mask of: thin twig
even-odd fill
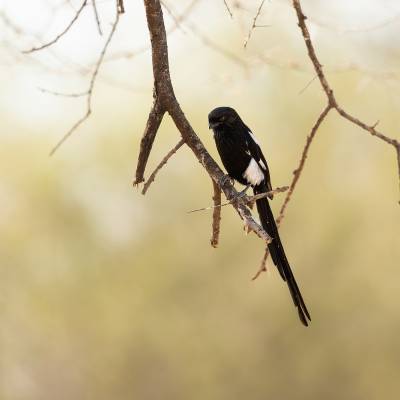
[[[262,193],[257,194],[252,196],[243,195],[239,195],[238,197],[243,199],[246,204],[250,205],[254,204],[255,201],[262,198],[268,197],[275,194],[284,192],[288,190],[290,186],[282,186],[284,187],[279,187],[270,191]],[[214,201],[214,205],[188,211],[188,213],[192,213],[197,212],[211,210],[217,208],[221,208],[221,207],[234,204],[237,200],[237,198],[235,198],[223,203],[215,203]]]
[[[249,41],[251,37],[253,30],[258,27],[267,27],[267,25],[260,26],[256,25],[257,20],[260,15],[262,8],[265,2],[265,0],[262,0],[255,15],[253,19],[252,25],[249,30],[248,35],[244,43],[244,48],[246,48]]]
[[[109,45],[110,44],[117,27],[119,20],[119,12],[117,11],[111,30],[109,34],[101,52],[92,75],[87,92],[86,112],[70,129],[56,144],[50,152],[51,157],[65,141],[88,119],[92,112],[92,107],[91,107],[93,91],[95,86],[96,79],[100,68]]]
[[[298,94],[300,95],[305,92],[306,89],[316,80],[318,76],[316,75],[314,75],[314,77],[300,90]]]
[[[288,204],[291,199],[292,194],[303,171],[304,166],[307,158],[310,147],[315,136],[321,124],[328,114],[332,107],[329,105],[327,105],[318,118],[311,130],[310,134],[307,136],[305,145],[303,149],[299,164],[295,171],[294,170],[292,181],[289,190],[286,195],[283,203],[280,210],[278,218],[276,220],[278,226],[279,226],[284,217],[285,211]]]
[[[233,18],[233,14],[231,10],[230,9],[230,8],[226,0],[224,0],[224,3],[225,7],[229,14],[231,18]]]
[[[104,62],[112,61],[122,59],[130,59],[139,55],[151,49],[151,44],[147,44],[132,51],[125,51],[113,54],[105,59]],[[190,4],[185,8],[181,14],[176,17],[179,24],[182,24],[183,21],[188,18],[195,8],[199,1],[200,0],[192,0]],[[178,27],[176,23],[168,29],[167,33],[168,37],[176,31]]]
[[[214,203],[215,207],[213,211],[212,226],[212,236],[210,242],[212,247],[217,248],[219,243],[220,226],[221,216],[221,207],[218,207],[219,204],[221,204],[221,190],[218,184],[213,180],[211,180],[213,185],[213,191],[214,193],[212,198]]]
[[[79,17],[82,11],[85,7],[87,4],[88,0],[84,0],[80,7],[76,12],[73,18],[64,30],[59,34],[52,40],[40,46],[31,48],[31,49],[23,51],[23,53],[30,53],[41,50],[45,48],[49,47],[54,44],[62,37],[67,33],[77,20]]]
[[[267,270],[266,262],[269,254],[268,247],[267,249],[264,253],[263,258],[261,261],[260,266],[258,270],[255,274],[255,275],[250,279],[254,281],[255,280],[259,277],[261,273],[266,272]]]
[[[174,148],[170,150],[155,169],[148,179],[147,179],[142,190],[142,194],[145,195],[148,189],[152,183],[154,181],[157,174],[168,161],[177,151],[180,147],[184,145],[185,142],[182,138],[174,147]]]
[[[301,175],[307,158],[310,147],[317,132],[321,124],[328,114],[332,107],[328,104],[319,116],[317,120],[312,128],[310,133],[307,137],[298,166],[293,173],[293,177],[290,186],[280,210],[278,218],[276,219],[276,223],[279,228],[280,224],[284,217],[286,208],[290,200],[294,190]],[[257,279],[262,272],[266,271],[266,263],[269,253],[268,247],[267,249],[266,247],[263,258],[261,262],[258,270],[251,280]]]
[[[75,93],[63,93],[50,90],[43,88],[39,87],[37,88],[40,92],[50,94],[56,96],[63,97],[67,97],[74,98],[83,97],[88,95],[88,91],[81,92]]]
[[[103,34],[102,31],[101,25],[97,8],[96,0],[92,0],[92,6],[94,11],[95,19],[99,34],[101,35]]]

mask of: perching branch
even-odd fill
[[[144,0],[146,15],[152,48],[152,61],[154,81],[154,103],[160,105],[157,109],[153,106],[142,140],[136,172],[135,185],[143,181],[146,164],[157,132],[157,128],[163,117],[164,113],[168,112],[179,131],[185,143],[191,150],[213,180],[220,188],[228,199],[236,199],[231,203],[242,219],[246,230],[254,232],[268,244],[271,239],[265,231],[253,218],[250,211],[242,198],[238,197],[238,193],[214,160],[207,151],[185,116],[175,96],[170,76],[169,68],[167,40],[160,0]],[[154,129],[147,129],[150,125]]]

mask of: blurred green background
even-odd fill
[[[368,399],[397,399],[400,388],[399,307],[400,269],[398,182],[394,150],[332,113],[320,128],[281,229],[284,245],[314,321],[307,330],[299,322],[287,289],[273,266],[255,282],[251,281],[263,254],[263,245],[254,235],[244,236],[240,220],[232,209],[224,206],[219,249],[210,248],[211,212],[187,214],[188,210],[211,204],[211,181],[186,147],[162,170],[145,198],[131,186],[141,137],[152,100],[150,52],[138,52],[148,41],[142,2],[126,2],[126,9],[94,90],[92,116],[53,157],[47,157],[52,146],[85,111],[85,100],[50,95],[37,88],[67,93],[84,91],[105,37],[99,37],[90,6],[84,12],[77,26],[50,50],[23,56],[20,51],[52,38],[67,24],[80,1],[4,1],[0,4],[2,31],[1,65],[0,226],[0,399]],[[259,138],[271,168],[273,186],[288,185],[298,162],[307,134],[326,102],[317,81],[302,90],[314,76],[289,1],[266,1],[258,22],[269,27],[255,29],[246,50],[242,47],[259,1],[228,2],[234,15],[231,19],[222,1],[197,1],[176,30],[168,14],[171,71],[179,101],[199,136],[219,162],[207,123],[207,113],[218,105],[233,105]],[[399,139],[399,56],[400,10],[396,1],[303,1],[303,6],[321,62],[343,108],[371,124],[379,120],[380,130]],[[180,137],[167,116],[160,128],[147,170],[146,177]],[[107,32],[113,17],[113,1],[98,2],[103,29]],[[180,16],[191,2],[170,0],[167,5]],[[272,203],[277,212],[284,196],[279,194]]]

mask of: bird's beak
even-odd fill
[[[213,129],[220,125],[220,122],[209,122],[209,129]]]

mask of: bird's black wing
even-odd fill
[[[272,190],[272,186],[267,162],[257,141],[257,140],[251,130],[247,126],[245,134],[247,147],[249,152],[251,156],[257,163],[263,172],[265,177],[265,184],[268,191]],[[271,194],[270,198],[274,197]]]

